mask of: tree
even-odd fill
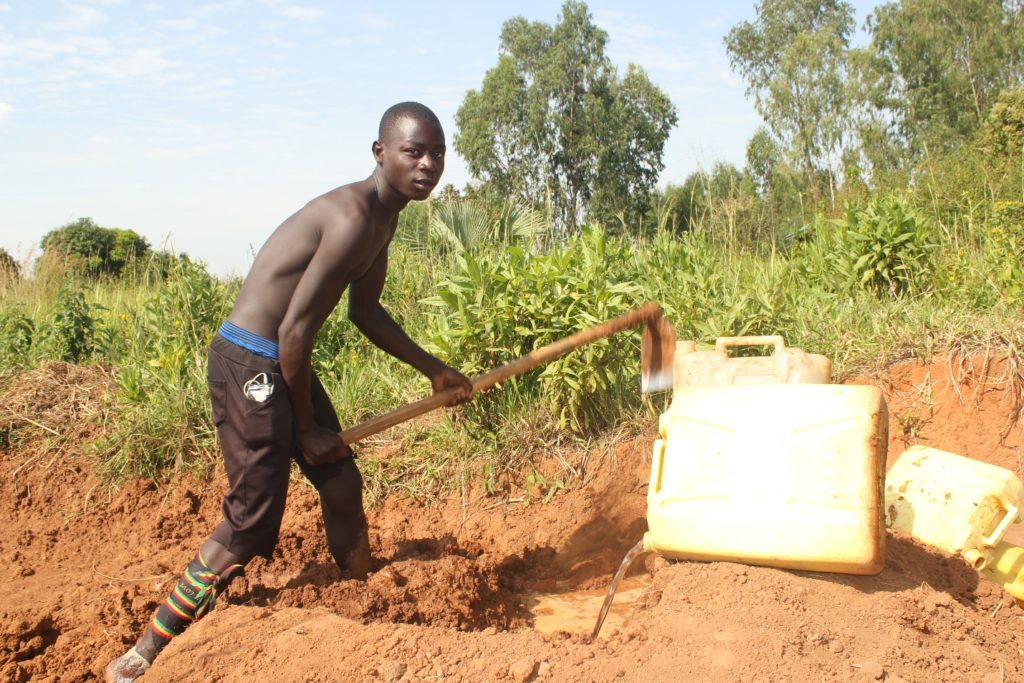
[[[895,135],[915,156],[929,149],[937,152],[950,149],[962,142],[981,125],[999,92],[1006,88],[1024,84],[1024,3],[1012,0],[902,0],[879,6],[867,20],[871,35],[871,67],[878,84],[876,106],[891,112]]]
[[[746,171],[758,192],[763,196],[770,195],[773,187],[773,177],[775,170],[781,162],[780,151],[776,142],[765,127],[761,125],[748,142],[746,150]]]
[[[93,276],[104,274],[119,276],[126,265],[149,254],[150,248],[148,241],[132,230],[100,227],[91,218],[85,217],[71,222],[44,235],[41,244],[44,253],[72,259],[75,266],[80,267],[86,275]]]
[[[677,121],[675,108],[670,99],[648,79],[646,73],[638,66],[629,64],[622,81],[610,81],[612,92],[608,99],[609,109],[593,124],[596,129],[604,128],[603,139],[597,138],[600,146],[597,164],[598,172],[593,184],[593,195],[588,214],[602,223],[609,223],[614,216],[626,227],[637,228],[636,221],[652,209],[651,193],[663,168],[662,151],[670,131]]]
[[[689,231],[698,230],[703,228],[713,212],[713,204],[717,198],[712,195],[712,175],[701,168],[688,175],[681,186],[670,185],[666,187],[666,196],[672,198],[682,219],[682,227]],[[718,185],[722,185],[720,175]]]
[[[731,29],[724,41],[732,64],[747,81],[747,94],[754,97],[755,107],[797,166],[810,178],[824,172],[833,193],[840,166],[843,148],[850,143],[848,72],[849,40],[854,27],[853,8],[849,3],[836,0],[762,0],[757,6],[757,19],[752,22],[742,22]]]
[[[564,232],[574,231],[589,210],[599,217],[623,211],[636,211],[649,197],[661,168],[664,142],[678,119],[673,105],[640,68],[630,65],[621,80],[605,54],[607,34],[593,23],[585,3],[569,0],[564,4],[555,26],[514,17],[502,26],[498,64],[486,73],[481,89],[469,91],[456,115],[455,149],[465,158],[471,173],[493,196],[518,198],[526,206],[549,201],[556,227]]]

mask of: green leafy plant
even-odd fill
[[[532,255],[517,246],[493,254],[463,255],[451,277],[441,284],[438,294],[423,301],[439,310],[431,319],[431,350],[473,375],[510,361],[548,343],[625,312],[639,301],[643,292],[632,275],[632,251],[627,243],[610,239],[601,231],[588,229],[566,247],[543,255]],[[554,425],[582,432],[610,423],[630,401],[638,374],[636,338],[622,337],[597,341],[506,384],[502,392],[490,392],[466,409],[472,420],[492,428],[496,407],[519,396],[540,400],[550,412]]]
[[[984,236],[988,247],[987,254],[989,279],[995,290],[1008,301],[1016,303],[1024,301],[1024,202],[1016,201],[996,201],[994,205],[994,221]]]
[[[904,199],[895,195],[872,199],[864,208],[847,204],[844,217],[832,222],[838,231],[837,250],[829,256],[840,274],[860,286],[879,294],[894,296],[917,292],[927,286],[933,273],[932,255],[939,245],[935,225],[920,212],[910,207]]]
[[[32,345],[35,334],[35,326],[32,320],[24,311],[18,301],[12,306],[0,311],[0,364],[4,368],[16,368],[25,367],[29,364]]]
[[[524,495],[524,504],[529,505],[533,500],[535,494],[544,503],[548,503],[556,495],[558,491],[565,488],[565,484],[562,480],[546,477],[535,469],[526,477],[526,491]]]
[[[46,330],[45,340],[51,357],[68,362],[81,362],[89,358],[93,350],[94,322],[91,305],[87,302],[81,291],[63,288],[58,294],[51,312]]]
[[[510,201],[504,201],[492,207],[479,199],[452,196],[429,202],[425,217],[415,221],[407,221],[398,234],[397,240],[411,250],[418,253],[460,254],[464,252],[476,253],[488,247],[520,243],[529,244],[536,242],[549,232],[549,221],[545,212]]]

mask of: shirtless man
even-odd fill
[[[209,609],[215,596],[248,561],[258,555],[269,559],[277,542],[292,458],[319,492],[328,545],[337,564],[353,578],[365,578],[369,565],[369,545],[362,503],[362,481],[351,451],[339,436],[341,427],[323,388],[310,368],[314,335],[349,288],[348,318],[377,346],[428,376],[435,392],[456,387],[456,404],[472,395],[470,380],[414,343],[379,303],[387,269],[388,248],[396,228],[398,215],[410,200],[425,200],[437,184],[444,168],[445,138],[439,120],[426,106],[408,101],[389,108],[381,119],[378,139],[371,148],[377,164],[369,178],[337,188],[309,202],[274,231],[257,256],[231,312],[209,348],[208,377],[213,413],[230,486],[222,506],[224,518],[205,542],[134,647],[110,663],[105,671],[107,683],[127,683],[141,676],[166,644]]]

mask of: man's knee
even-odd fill
[[[325,512],[333,518],[365,523],[362,501],[362,489],[363,481],[358,469],[352,459],[347,459],[332,464],[331,472],[318,482],[314,482],[321,499],[321,504]]]

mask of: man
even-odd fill
[[[277,228],[259,252],[231,312],[210,346],[208,378],[213,412],[229,482],[223,505],[223,519],[204,543],[135,646],[106,667],[107,683],[124,683],[140,677],[167,643],[207,611],[218,591],[254,556],[270,557],[275,546],[284,509],[291,458],[319,491],[328,545],[338,565],[353,578],[365,578],[369,563],[368,537],[362,503],[362,480],[348,446],[340,439],[340,425],[323,387],[310,369],[314,336],[348,287],[350,320],[377,346],[430,377],[434,392],[456,388],[455,404],[469,399],[473,388],[466,377],[423,350],[395,323],[378,301],[386,276],[388,247],[396,229],[398,215],[410,200],[425,200],[437,184],[444,168],[445,138],[438,118],[424,105],[406,101],[389,108],[382,117],[377,140],[371,147],[377,166],[367,179],[337,188],[311,201]]]

